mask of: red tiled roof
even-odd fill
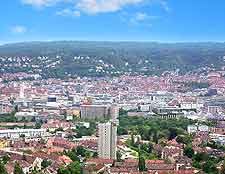
[[[89,159],[85,162],[88,163],[95,163],[98,164],[96,163],[105,164],[112,164],[113,162],[113,160],[112,159],[108,159],[96,158],[91,158],[93,159]]]
[[[129,168],[123,168],[111,167],[110,170],[110,174],[111,172],[114,173],[112,172],[119,173],[123,172],[121,173],[126,172],[126,173],[135,172],[139,170],[137,169],[135,169],[131,168],[133,169]]]
[[[62,161],[66,164],[68,164],[72,162],[72,161],[68,156],[62,155],[64,156],[60,156],[58,159]]]
[[[132,159],[125,159],[124,162],[127,163],[138,163],[138,160]]]
[[[148,165],[148,163],[155,164],[164,164],[165,163],[164,160],[147,160],[145,161]]]

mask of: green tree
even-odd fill
[[[80,163],[78,162],[74,162],[70,163],[68,166],[64,167],[64,166],[59,167],[58,171],[56,172],[59,174],[81,174],[81,170]]]
[[[81,174],[81,168],[80,163],[76,161],[77,162],[73,162],[68,165],[67,168],[68,169],[70,174]]]
[[[2,157],[2,161],[4,164],[8,164],[7,163],[10,159],[11,158],[7,155],[6,155]]]
[[[94,152],[92,157],[94,158],[98,157],[98,153],[96,152]]]
[[[144,143],[140,145],[140,149],[145,151],[148,152],[148,144]]]
[[[133,146],[135,143],[134,136],[132,132],[131,137],[131,145]]]
[[[37,167],[34,167],[34,168],[31,173],[34,174],[45,174],[40,171],[38,171]]]
[[[187,144],[191,142],[191,139],[189,135],[178,135],[176,138],[176,140],[178,143]]]
[[[14,174],[24,174],[23,170],[19,164],[20,163],[16,162],[14,168]]]
[[[209,160],[207,160],[203,165],[203,171],[207,173],[218,173],[216,166],[216,165],[213,161]]]
[[[141,171],[145,171],[146,170],[145,165],[145,159],[140,152],[140,148],[139,151],[139,163],[138,164],[140,172]]]
[[[225,161],[224,159],[223,164],[221,170],[221,174],[225,174]]]
[[[184,149],[184,155],[188,156],[186,157],[192,158],[194,155],[194,151],[191,146],[186,146]]]
[[[127,115],[127,111],[121,108],[119,110],[119,114],[120,116],[125,115]]]
[[[79,159],[76,154],[76,151],[72,150],[73,151],[64,152],[66,156],[71,157],[69,158],[73,161],[79,161]]]
[[[149,143],[148,148],[148,153],[152,153],[153,148],[153,144],[151,143]]]
[[[42,168],[46,168],[52,164],[53,163],[49,160],[44,159],[41,164]]]
[[[127,129],[126,129],[122,127],[118,127],[117,131],[118,135],[127,135],[128,133]]]
[[[157,130],[155,130],[153,136],[153,143],[154,141],[157,145],[158,143],[158,134]]]
[[[7,174],[6,168],[5,167],[3,163],[1,161],[0,164],[0,174]]]
[[[193,161],[192,166],[199,169],[202,167],[200,163],[196,161]]]
[[[76,149],[76,153],[78,157],[79,155],[83,157],[85,157],[86,153],[86,149],[85,151],[84,147],[80,146],[79,145]]]
[[[177,135],[177,129],[175,128],[171,128],[173,127],[169,128],[169,135],[168,139],[170,140],[174,139]]]
[[[90,128],[82,127],[84,126],[79,126],[76,131],[76,138],[81,138],[83,136],[90,136],[94,134],[96,130],[94,130],[96,129],[90,126]]]
[[[199,162],[202,161],[207,161],[209,157],[210,156],[206,153],[199,153],[195,154],[193,158],[195,158],[193,159]]]
[[[57,172],[57,174],[70,174],[68,169],[62,166],[60,167],[59,168]]]

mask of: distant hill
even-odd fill
[[[224,55],[225,57],[225,43],[167,43],[145,42],[100,42],[78,41],[58,41],[54,42],[28,42],[24,43],[8,44],[0,46],[0,55],[1,73],[8,72],[16,72],[23,71],[37,73],[47,77],[62,77],[69,74],[74,75],[103,76],[101,75],[117,75],[121,73],[128,72],[147,74],[157,74],[167,70],[171,70],[180,69],[181,72],[185,72],[199,68],[209,66],[217,68],[225,66]],[[19,59],[24,56],[24,59]]]

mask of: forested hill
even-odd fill
[[[0,46],[0,56],[1,72],[16,72],[25,71],[39,73],[46,76],[62,76],[66,74],[79,75],[103,75],[110,74],[114,75],[126,72],[133,72],[149,74],[159,73],[168,70],[172,70],[179,69],[183,72],[206,66],[217,67],[225,66],[225,43],[169,43],[143,42],[100,42],[78,41],[59,41],[57,42],[28,42],[24,43],[8,44]],[[12,64],[9,66],[4,66],[8,64]],[[25,58],[20,60],[23,56]]]

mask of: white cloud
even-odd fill
[[[132,5],[144,4],[145,5],[152,2],[159,3],[164,10],[168,12],[170,11],[170,8],[168,7],[167,0],[21,0],[22,3],[25,4],[33,6],[38,8],[42,7],[46,7],[54,5],[58,3],[67,3],[69,7],[63,10],[58,12],[56,12],[60,15],[67,15],[65,16],[71,15],[80,16],[79,12],[81,11],[90,15],[94,15],[99,13],[103,13],[116,12],[123,9],[124,7]],[[76,8],[78,10],[71,10],[72,8]],[[72,5],[73,7],[70,6]]]
[[[134,26],[138,27],[136,26],[148,27],[148,28],[153,26],[155,21],[161,18],[161,16],[159,16],[151,15],[145,12],[137,12],[133,14],[125,12],[123,12],[119,14],[120,20],[124,23],[133,27]]]
[[[54,5],[60,2],[71,3],[75,4],[76,7],[81,10],[87,13],[92,14],[102,13],[109,12],[114,12],[119,10],[123,7],[127,5],[132,5],[140,3],[146,1],[146,0],[21,0],[22,3],[28,5],[30,5],[36,7],[47,7],[53,5]]]
[[[63,16],[65,16],[80,17],[81,14],[80,11],[76,10],[72,10],[67,8],[68,9],[64,9],[55,13],[58,15]]]
[[[27,28],[23,26],[17,25],[19,26],[15,26],[11,28],[11,31],[14,33],[19,34],[27,32]]]
[[[143,21],[147,19],[148,18],[150,17],[145,13],[139,12],[135,14],[135,20],[138,21]]]
[[[159,2],[162,7],[166,12],[170,12],[171,10],[166,1],[164,0],[160,0]]]
[[[153,16],[148,14],[144,12],[138,12],[132,15],[128,14],[124,14],[122,17],[122,19],[123,21],[129,23],[127,24],[136,25],[141,25],[152,26],[152,24],[156,18],[157,19],[161,17],[157,16]]]
[[[62,0],[21,0],[23,4],[31,5],[35,7],[44,7],[53,5],[61,1]]]
[[[94,14],[110,12],[115,12],[122,9],[124,7],[128,5],[133,5],[138,4],[144,2],[144,0],[78,0],[76,7],[82,11],[89,14]]]

